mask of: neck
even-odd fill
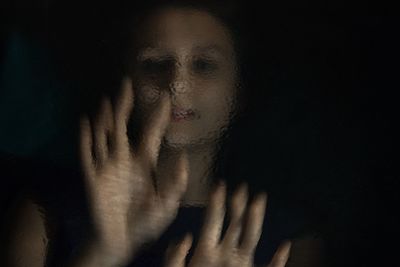
[[[212,181],[212,170],[216,148],[215,144],[208,144],[200,147],[186,149],[189,164],[187,189],[182,200],[181,205],[188,206],[203,206],[207,204],[209,196],[209,193]],[[167,172],[169,171],[169,166],[174,166],[174,163],[178,155],[177,149],[169,148],[164,147],[160,152],[159,163],[159,167],[160,173]]]

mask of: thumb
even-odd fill
[[[176,160],[173,166],[168,170],[163,175],[161,179],[159,179],[159,189],[160,197],[163,199],[165,207],[172,212],[172,211],[176,209],[179,202],[182,197],[186,191],[188,181],[189,165],[187,152],[184,150],[179,152],[176,156]]]
[[[177,244],[170,244],[166,252],[166,258],[165,262],[164,267],[184,267],[185,265],[185,260],[190,248],[191,248],[193,239],[191,234],[186,234],[182,241],[181,241]]]
[[[286,264],[289,258],[291,246],[291,242],[289,241],[285,241],[279,246],[270,263],[265,267],[285,267]]]

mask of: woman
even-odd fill
[[[208,206],[201,232],[195,235],[196,246],[189,261],[189,266],[252,266],[254,262],[254,253],[261,234],[266,204],[266,194],[259,194],[247,205],[248,193],[245,185],[240,186],[233,195],[230,207],[230,219],[223,236],[226,187],[223,183],[210,190],[215,181],[229,179],[229,177],[216,177],[215,167],[221,144],[235,115],[241,111],[243,90],[240,86],[239,61],[233,33],[220,16],[203,3],[199,6],[187,1],[172,4],[161,6],[144,14],[134,32],[134,45],[130,51],[128,74],[131,78],[124,80],[121,92],[113,106],[107,97],[102,102],[99,114],[93,121],[83,117],[81,127],[81,154],[95,230],[95,236],[75,260],[72,266],[124,266],[133,261],[134,266],[157,266],[170,236],[176,237],[177,229],[173,221],[185,220],[195,228],[201,216],[190,217],[187,213],[194,210],[201,215],[202,207]],[[169,251],[165,265],[170,266],[183,266],[186,253],[190,247],[190,237],[186,237],[182,243]],[[290,244],[286,243],[278,249],[270,266],[285,266],[288,256]],[[132,136],[128,138],[128,125],[132,117],[134,126]],[[153,248],[146,249],[147,244],[160,240]],[[270,259],[265,256],[264,264]]]
[[[232,32],[215,10],[203,3],[177,2],[151,9],[140,17],[133,33],[134,41],[128,58],[129,70],[134,87],[132,93],[128,79],[124,82],[122,94],[116,102],[114,112],[110,101],[104,100],[99,117],[90,125],[87,119],[82,120],[82,158],[85,163],[86,176],[92,179],[89,183],[93,191],[92,196],[98,205],[94,207],[96,222],[107,251],[115,249],[115,254],[127,250],[131,257],[133,251],[138,251],[139,243],[157,239],[172,221],[179,205],[184,206],[205,206],[212,182],[230,177],[215,177],[214,167],[220,144],[241,103],[242,92],[240,87],[239,62]],[[246,189],[240,187],[234,197],[230,227],[236,228],[227,232],[228,237],[232,231],[239,235],[242,227],[244,234],[254,235],[245,265],[253,264],[252,256],[261,230],[265,196],[260,194],[249,206],[250,217],[246,227],[246,219],[242,219],[246,204]],[[198,239],[201,245],[203,235],[217,236],[223,220],[224,189],[222,185],[211,196],[211,200],[203,231]],[[122,228],[116,234],[115,218],[124,218],[128,209],[134,205],[132,226],[141,233],[126,234],[129,224],[120,223]],[[121,199],[129,199],[129,195],[135,195],[135,200],[125,203],[122,214],[115,215],[111,210],[113,226],[103,216],[108,205],[118,206]],[[106,177],[115,176],[119,179],[126,176],[137,181],[133,184],[124,179],[114,193],[102,192],[102,186],[110,188]],[[136,106],[132,116],[137,130],[133,135],[133,153],[129,149],[129,143],[126,134],[128,121],[134,101]],[[127,236],[137,237],[140,241],[128,240],[123,244],[115,241]],[[150,260],[158,256],[150,253],[141,260],[149,266]],[[108,185],[93,185],[93,180],[102,180]],[[114,169],[124,169],[126,173],[116,174]],[[157,190],[149,182],[154,180]],[[116,204],[111,201],[117,195]],[[143,192],[150,194],[138,197]],[[91,145],[95,151],[93,158]],[[178,232],[172,231],[170,237]],[[101,193],[110,193],[106,197]],[[154,217],[160,218],[154,222]],[[179,202],[181,194],[183,199]]]

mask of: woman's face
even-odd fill
[[[137,37],[138,47],[134,61],[133,78],[136,90],[137,102],[140,114],[146,118],[158,103],[161,92],[165,91],[170,94],[172,106],[171,122],[166,132],[165,139],[168,145],[181,147],[215,142],[229,123],[231,115],[235,107],[237,75],[234,49],[230,34],[227,28],[217,19],[207,12],[198,10],[181,8],[172,8],[159,11],[148,18]]]

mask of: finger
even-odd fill
[[[116,102],[115,117],[114,116],[115,126],[115,132],[114,136],[115,144],[115,152],[119,155],[127,155],[130,151],[129,142],[127,134],[127,127],[129,120],[134,104],[134,95],[132,86],[132,82],[129,78],[125,78],[122,83],[121,92]]]
[[[94,170],[95,170],[92,153],[92,136],[90,123],[88,118],[85,114],[81,119],[80,124],[80,154],[82,167],[85,178],[90,179],[94,178]]]
[[[264,219],[266,204],[267,200],[267,196],[264,192],[255,198],[250,205],[248,212],[247,218],[243,235],[242,242],[240,246],[240,250],[246,255],[251,255],[253,254],[261,235],[262,231],[262,227]]]
[[[199,246],[213,248],[217,246],[220,240],[222,227],[225,214],[225,206],[226,186],[222,183],[217,186],[211,194],[209,205],[206,212],[206,215],[201,234],[199,242]]]
[[[164,176],[160,184],[160,196],[167,210],[171,212],[175,210],[179,206],[181,198],[186,191],[187,187],[188,180],[189,164],[187,156],[187,152],[184,150],[178,155],[178,159],[176,161],[176,166],[172,167],[173,169],[172,173]]]
[[[290,241],[286,241],[280,245],[273,257],[270,263],[270,264],[267,265],[267,267],[284,267],[286,264],[289,258],[291,246],[291,242]]]
[[[231,200],[230,211],[231,216],[230,223],[224,238],[222,242],[223,247],[229,250],[232,248],[237,247],[242,227],[242,222],[243,216],[247,203],[248,196],[247,189],[247,184],[242,184],[236,191],[233,195]]]
[[[139,149],[139,153],[146,163],[153,169],[155,168],[162,139],[165,133],[167,127],[170,121],[171,108],[171,104],[169,94],[163,94],[159,102],[157,107],[150,116],[150,117],[143,130],[143,139],[140,145]]]
[[[102,100],[99,114],[96,119],[95,128],[95,140],[96,144],[95,149],[95,154],[98,166],[100,166],[107,160],[109,151],[107,139],[109,134],[113,127],[112,109],[110,101],[106,98]]]
[[[187,234],[184,238],[179,244],[175,245],[170,245],[167,250],[166,257],[165,267],[184,267],[185,265],[185,260],[188,253],[192,245],[193,239],[191,234]]]

